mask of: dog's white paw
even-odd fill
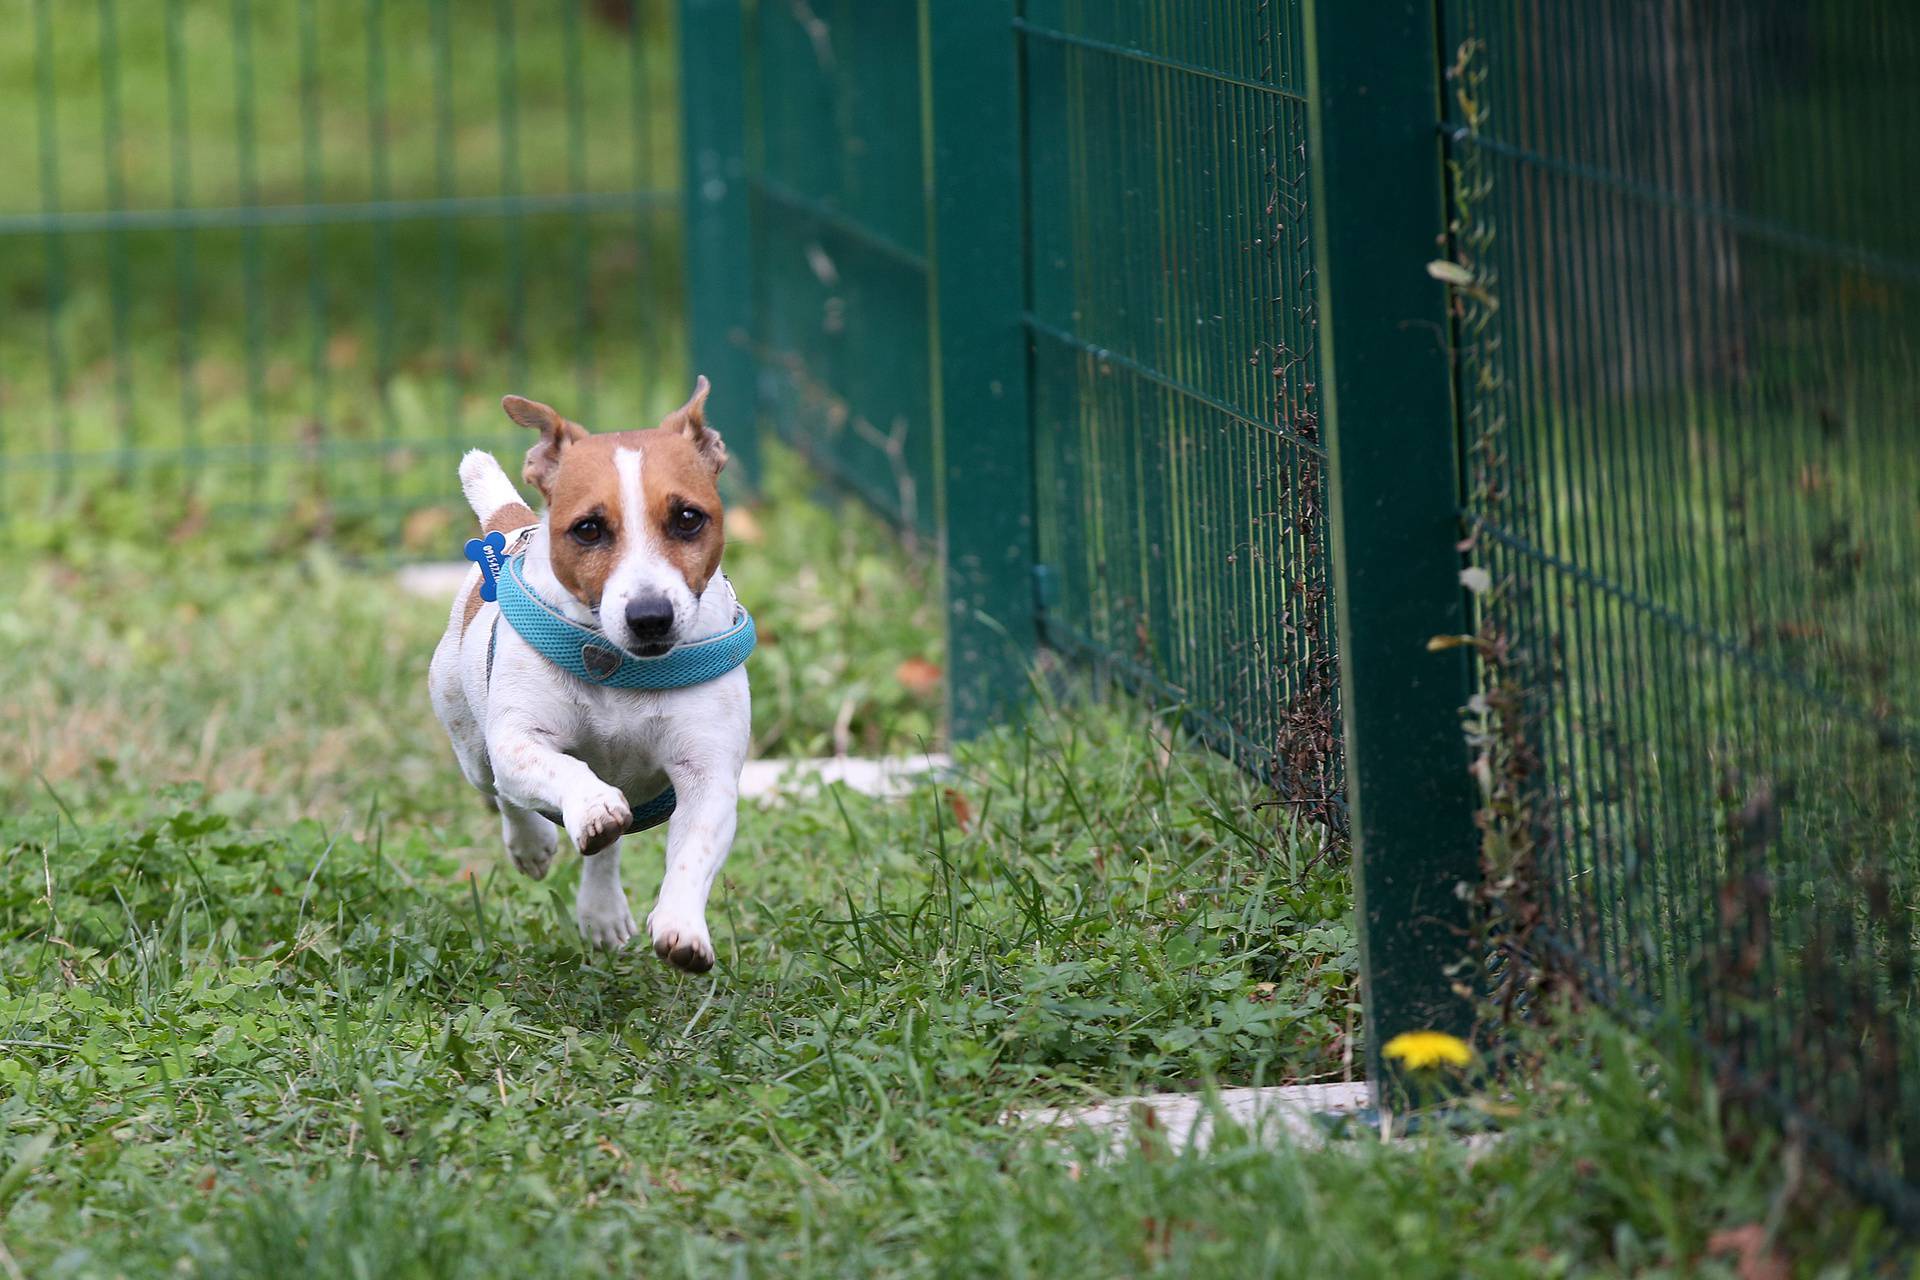
[[[576,899],[576,921],[585,940],[593,946],[608,950],[618,950],[624,947],[639,930],[623,892],[592,887],[585,880]]]
[[[620,792],[609,786],[567,800],[563,807],[563,819],[569,835],[582,856],[592,856],[616,841],[624,834],[631,817],[630,809]]]
[[[690,973],[705,973],[713,967],[715,960],[713,945],[704,920],[697,914],[682,914],[657,905],[647,918],[655,954],[677,968]]]
[[[506,850],[515,866],[523,873],[536,880],[544,878],[551,866],[557,850],[557,831],[550,822],[534,813],[517,818],[503,812],[503,837]]]

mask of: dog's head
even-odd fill
[[[680,641],[693,621],[699,598],[720,569],[723,547],[723,513],[715,481],[728,458],[720,435],[705,424],[704,409],[710,384],[701,376],[691,398],[656,428],[595,435],[540,403],[509,395],[501,402],[511,420],[541,434],[526,455],[523,477],[545,496],[552,568],[562,586],[597,615],[602,631],[619,646],[642,656],[656,656]]]

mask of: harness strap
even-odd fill
[[[506,544],[502,558],[521,555],[526,549],[539,525],[532,524],[513,531]],[[490,628],[485,672],[486,682],[489,688],[496,653],[500,614],[496,606],[496,615]],[[497,601],[497,578],[495,588]]]

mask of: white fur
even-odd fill
[[[463,458],[459,468],[459,474],[465,496],[483,525],[501,507],[523,500],[496,459],[483,450],[471,450]]]
[[[734,838],[739,777],[750,742],[750,697],[745,667],[689,689],[656,691],[611,689],[579,681],[539,656],[510,626],[500,624],[490,680],[486,659],[499,608],[488,603],[464,630],[463,590],[431,662],[429,685],[433,703],[468,782],[499,801],[505,847],[517,867],[536,878],[545,875],[557,845],[554,827],[539,811],[557,812],[577,848],[597,850],[587,857],[576,899],[576,918],[583,935],[596,946],[620,948],[637,932],[619,877],[619,838],[634,806],[672,784],[679,804],[668,823],[665,875],[647,923],[656,953],[680,967],[702,972],[715,958],[704,913],[710,889]],[[560,586],[551,566],[549,529],[544,515],[528,546],[523,575],[531,590],[575,621],[599,624],[615,642],[625,644],[624,602],[643,585],[666,591],[675,604],[674,640],[681,643],[716,635],[732,623],[736,602],[730,583],[718,573],[698,597],[660,553],[658,535],[629,538],[603,595],[600,618]],[[521,499],[492,457],[475,451],[461,463],[462,483],[476,511]],[[639,451],[622,449],[619,455],[623,528],[645,528]]]

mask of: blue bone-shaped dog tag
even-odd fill
[[[497,600],[497,581],[502,565],[502,559],[507,544],[505,534],[494,530],[483,537],[467,540],[464,550],[465,558],[476,563],[481,567],[482,575],[480,593],[482,601],[493,602]]]

